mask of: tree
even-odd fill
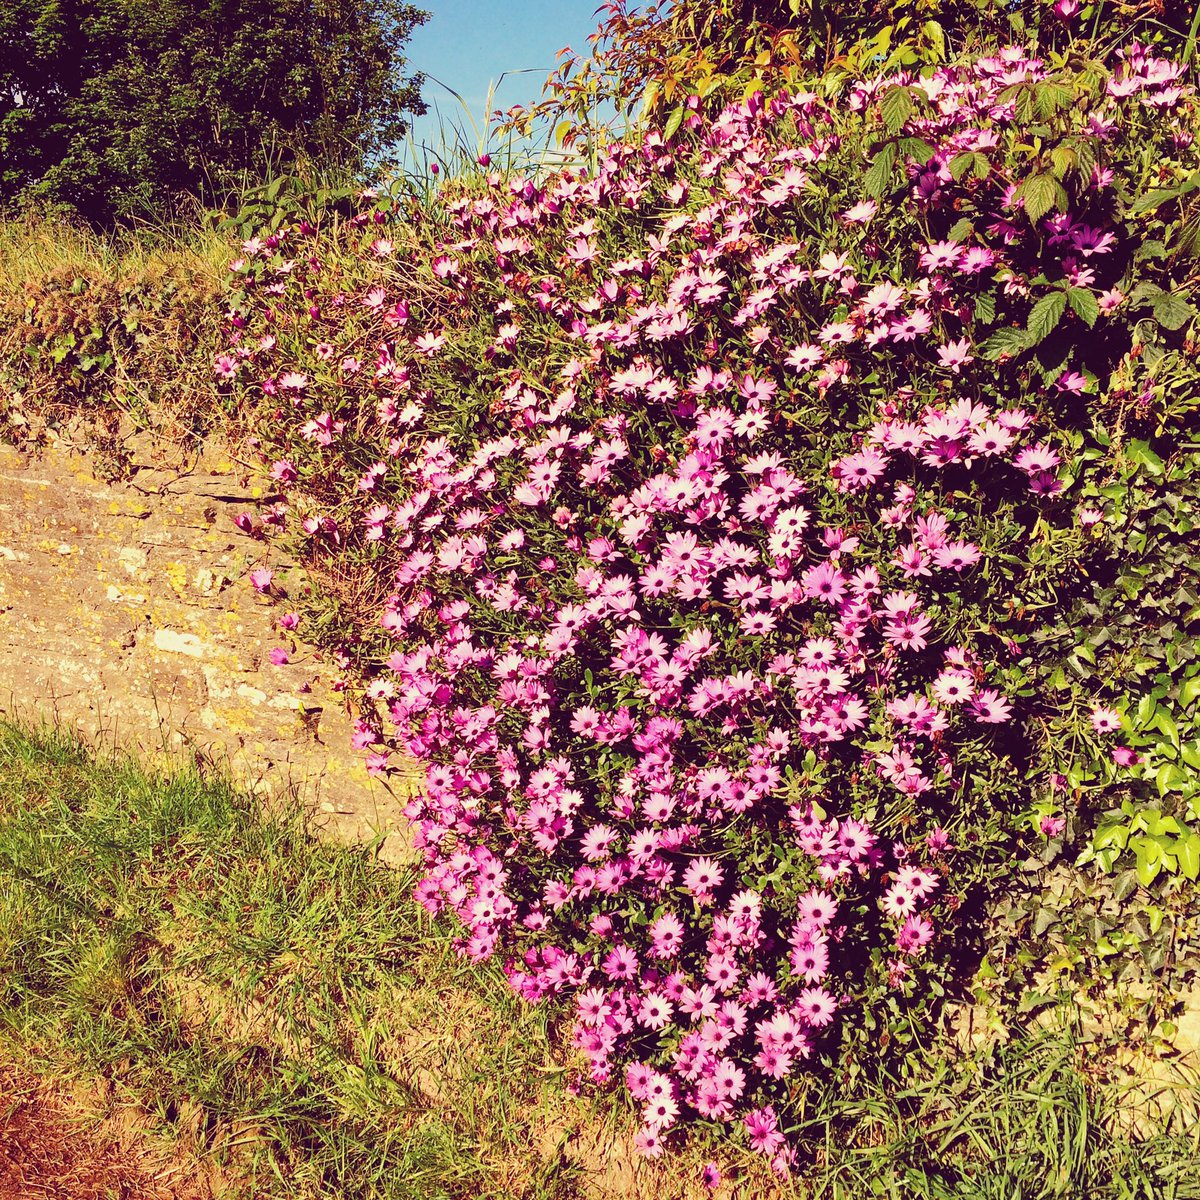
[[[406,131],[406,114],[423,112],[419,76],[405,75],[404,44],[429,15],[403,0],[9,0],[0,7],[0,202],[22,199],[66,205],[98,224],[156,209],[183,193],[212,202],[231,181],[304,165],[352,173],[372,164]]]

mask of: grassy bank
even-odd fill
[[[542,1096],[558,1072],[541,1014],[520,1009],[495,973],[468,972],[407,902],[411,882],[362,854],[315,844],[294,815],[262,816],[225,785],[194,773],[155,779],[128,763],[97,763],[64,739],[9,731],[0,733],[0,1053],[44,1076],[66,1072],[102,1078],[194,1154],[220,1161],[241,1195],[403,1197],[556,1195],[554,1153],[542,1162],[543,1123],[556,1108]]]
[[[621,1165],[625,1117],[603,1100],[574,1096],[544,1012],[514,1002],[496,968],[470,969],[411,906],[409,878],[378,865],[369,853],[319,844],[295,813],[264,814],[219,780],[193,772],[155,778],[128,761],[97,760],[67,738],[3,728],[0,732],[0,1057],[41,1078],[96,1083],[193,1172],[219,1181],[215,1195],[267,1197],[540,1197],[697,1195],[700,1164],[714,1156],[739,1179],[732,1196],[771,1194],[760,1165],[706,1134],[666,1171],[657,1164]],[[835,1197],[1200,1197],[1198,1131],[1131,1143],[1116,1133],[1117,1094],[1095,1085],[1069,1035],[1047,1032],[967,1060],[939,1051],[905,1084],[876,1080],[852,1096],[819,1090],[805,1132],[809,1155],[793,1194]]]
[[[231,252],[228,239],[198,224],[128,231],[108,238],[68,222],[30,217],[0,220],[0,429],[15,439],[37,442],[47,427],[81,423],[103,448],[119,427],[153,427],[160,436],[180,440],[211,426],[222,411],[212,371],[212,358],[221,342],[223,284]]]

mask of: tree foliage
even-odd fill
[[[550,121],[566,145],[577,143],[595,124],[594,114],[608,106],[626,113],[640,107],[648,119],[683,121],[689,96],[737,99],[758,89],[768,92],[820,76],[848,78],[898,70],[930,70],[956,56],[1010,43],[1027,45],[1041,53],[1070,50],[1084,35],[1095,48],[1104,49],[1135,37],[1182,61],[1191,61],[1196,33],[1192,0],[1114,0],[1104,5],[1085,5],[1079,0],[841,0],[660,0],[646,5],[629,0],[610,0],[600,6],[601,21],[586,55],[566,54],[547,84],[545,99],[533,106],[509,109],[504,127],[527,133],[539,119]]]
[[[69,206],[95,223],[160,208],[165,199],[185,192],[212,201],[232,179],[261,177],[271,168],[299,164],[354,171],[376,157],[405,132],[405,113],[422,112],[419,76],[405,75],[404,43],[428,15],[404,0],[14,0],[0,7],[0,200],[29,199]]]

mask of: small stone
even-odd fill
[[[117,555],[117,560],[131,577],[135,576],[146,567],[148,556],[146,552],[138,548],[128,547],[120,550]]]
[[[178,653],[197,658],[202,657],[205,651],[204,645],[196,635],[165,629],[155,630],[153,641],[154,648],[170,653]]]

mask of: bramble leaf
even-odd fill
[[[1099,315],[1099,306],[1095,296],[1088,288],[1072,287],[1066,293],[1068,302],[1075,313],[1089,328],[1094,325]]]
[[[1053,291],[1040,298],[1032,310],[1028,319],[1027,330],[1031,345],[1036,345],[1044,341],[1059,323],[1067,304],[1067,295],[1060,291]]]

